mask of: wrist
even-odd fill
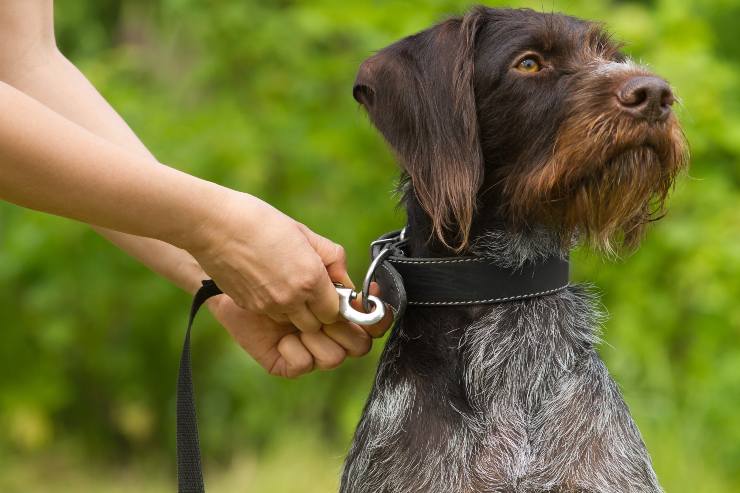
[[[189,252],[200,251],[207,246],[206,234],[210,234],[215,217],[219,214],[218,210],[225,194],[224,188],[214,183],[183,174],[185,178],[193,181],[184,186],[176,186],[177,195],[167,208],[170,220],[164,222],[158,230],[154,232],[154,236],[159,239]]]
[[[257,210],[260,201],[250,195],[232,190],[206,181],[206,185],[193,201],[197,203],[196,211],[173,232],[173,243],[196,256],[207,254],[223,246],[237,235],[242,238],[248,238],[252,236],[256,224],[254,218],[260,217]],[[233,224],[239,224],[241,229],[237,232],[233,231]],[[238,215],[238,221],[234,218]]]
[[[202,281],[208,279],[210,276],[205,272],[197,261],[187,253],[183,252],[183,255],[187,257],[178,267],[176,274],[176,279],[172,279],[173,282],[189,294],[193,295],[199,290],[202,285]]]

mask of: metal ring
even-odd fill
[[[371,295],[369,294],[370,284],[374,277],[375,272],[379,264],[388,256],[393,252],[389,245],[392,244],[400,245],[406,241],[407,230],[408,226],[406,226],[399,231],[398,235],[387,238],[383,238],[376,240],[371,243],[371,256],[375,245],[385,244],[378,254],[372,261],[366,273],[362,287],[362,304],[365,311],[370,311],[370,307],[369,300]]]
[[[386,246],[378,254],[373,260],[367,270],[362,287],[362,304],[365,311],[370,311],[369,301],[372,296],[369,294],[370,284],[374,277],[374,274],[377,267],[382,261],[392,253],[392,250]]]
[[[375,245],[379,245],[391,243],[397,241],[398,237],[391,237],[387,238],[384,238],[375,240],[370,243],[371,250]]]
[[[408,227],[405,227],[399,230],[397,235],[386,237],[384,238],[382,237],[371,242],[370,242],[371,251],[373,246],[379,245],[397,242],[399,243],[405,241]]]

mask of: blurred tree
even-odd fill
[[[366,245],[376,234],[403,224],[392,192],[397,172],[394,159],[350,96],[358,64],[376,49],[468,7],[467,2],[378,0],[372,2],[306,1],[87,0],[57,2],[57,30],[61,48],[90,77],[162,161],[189,172],[258,195],[320,232],[346,245],[356,280],[366,265]],[[555,10],[605,21],[635,58],[648,63],[674,84],[681,99],[680,115],[692,148],[692,171],[678,185],[668,217],[657,225],[637,254],[616,266],[585,252],[577,252],[575,278],[596,283],[610,312],[602,353],[624,391],[652,452],[659,475],[669,491],[740,491],[740,421],[735,408],[740,400],[740,247],[740,39],[735,32],[740,9],[737,0],[564,1],[508,2],[541,10]],[[84,458],[121,459],[171,457],[174,443],[174,383],[188,298],[124,256],[82,225],[0,204],[0,322],[4,328],[0,352],[0,427],[11,432],[0,436],[0,452],[32,458],[53,443],[70,443]],[[246,451],[265,453],[296,429],[321,441],[324,456],[339,455],[347,444],[372,380],[374,357],[351,362],[335,372],[315,374],[297,381],[281,381],[267,376],[230,342],[229,338],[204,316],[194,334],[194,364],[205,455],[224,464]],[[337,461],[326,466],[336,475]]]

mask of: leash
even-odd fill
[[[205,492],[202,472],[201,457],[192,376],[190,337],[192,327],[196,314],[203,303],[212,297],[223,293],[212,280],[205,280],[194,296],[191,307],[180,362],[177,386],[176,413],[177,469],[178,473],[178,492],[183,493],[201,493]]]
[[[190,309],[187,327],[181,355],[178,376],[176,406],[176,429],[178,493],[205,493],[203,476],[192,374],[191,347],[190,337],[193,324],[200,307],[210,298],[224,293],[213,280],[203,280],[201,286],[194,296]],[[368,294],[364,298],[369,309],[364,313],[354,309],[350,303],[359,295],[355,291],[335,282],[335,286],[339,299],[339,311],[345,319],[361,325],[371,325],[379,322],[385,317],[385,306],[379,298]]]
[[[350,303],[360,294],[339,284],[335,284],[340,303],[340,313],[348,320],[361,325],[371,325],[383,319],[386,305],[392,309],[394,324],[401,320],[408,306],[461,306],[498,303],[522,300],[553,294],[567,288],[569,284],[569,263],[567,258],[551,257],[535,264],[529,264],[513,269],[499,267],[488,257],[417,258],[408,256],[406,251],[407,241],[405,228],[385,234],[370,244],[371,262],[363,282],[362,295],[364,313],[353,308]],[[176,422],[178,493],[205,493],[192,376],[190,333],[195,318],[204,301],[223,293],[213,280],[204,280],[192,300],[180,362],[177,387]],[[382,300],[369,294],[370,283],[374,280],[378,283],[383,296]]]

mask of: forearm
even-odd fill
[[[0,117],[0,195],[32,207],[135,233],[158,237],[187,247],[228,295],[209,299],[209,305],[216,317],[248,352],[273,373],[294,377],[315,367],[332,368],[348,355],[363,355],[370,347],[368,335],[361,328],[344,322],[336,324],[337,298],[330,279],[350,284],[341,247],[301,226],[272,207],[248,195],[222,189],[212,195],[209,186],[162,169],[129,128],[73,65],[58,53],[53,37],[52,0],[6,0],[0,6],[0,78],[32,97],[57,114],[129,152],[115,150],[59,121],[47,126],[40,109],[15,97],[0,85],[0,104],[5,103],[5,118]],[[99,229],[105,236],[138,259],[188,291],[194,291],[205,276],[202,266],[187,252],[157,240]],[[82,197],[82,204],[63,204],[50,185],[72,188],[74,195],[87,192],[91,183],[97,196],[119,201],[124,213],[110,209],[107,203],[91,211],[97,197]],[[53,151],[24,157],[22,145],[28,146],[33,131],[43,131],[53,139],[45,146]],[[141,182],[141,172],[150,165],[149,181],[136,190],[119,194],[110,189],[110,175],[115,171],[115,186],[124,189]],[[12,129],[6,115],[32,116],[31,128]],[[192,220],[171,231],[159,221],[169,213],[171,223],[177,220],[176,214]],[[72,166],[72,156],[65,154],[71,141],[71,147],[87,156]],[[66,174],[72,172],[88,180],[87,186],[79,186],[79,176],[70,181]],[[143,229],[129,222],[131,217],[147,223]],[[184,240],[183,235],[196,236],[198,245]],[[201,206],[220,214],[202,214]],[[206,220],[201,233],[197,235],[198,223]],[[38,197],[39,190],[50,193],[50,197]],[[307,333],[296,336],[297,328]],[[183,205],[183,196],[192,203]],[[14,122],[25,128],[25,121]],[[270,313],[270,319],[258,313]]]
[[[0,65],[0,77],[15,87],[66,118],[86,128],[97,135],[128,150],[139,152],[156,164],[155,159],[125,122],[76,68],[54,48],[41,55],[37,54],[25,64]],[[188,252],[161,241],[127,234],[99,227],[92,226],[104,237],[153,270],[188,292],[192,292],[198,288],[201,279],[207,277],[194,258]]]
[[[14,88],[0,83],[0,156],[0,197],[23,206],[79,220],[88,223],[136,235],[155,238],[180,246],[187,245],[188,231],[201,227],[209,218],[209,209],[222,188],[153,161],[142,154],[125,150],[102,139],[62,117]]]
[[[0,81],[6,82],[71,121],[110,142],[130,151],[138,152],[153,163],[157,164],[155,159],[122,119],[77,69],[57,49],[54,37],[53,20],[53,5],[51,0],[8,0],[0,6]],[[94,229],[120,248],[184,290],[194,292],[200,284],[200,280],[207,276],[196,260],[186,251],[159,240],[129,234],[93,225]]]

